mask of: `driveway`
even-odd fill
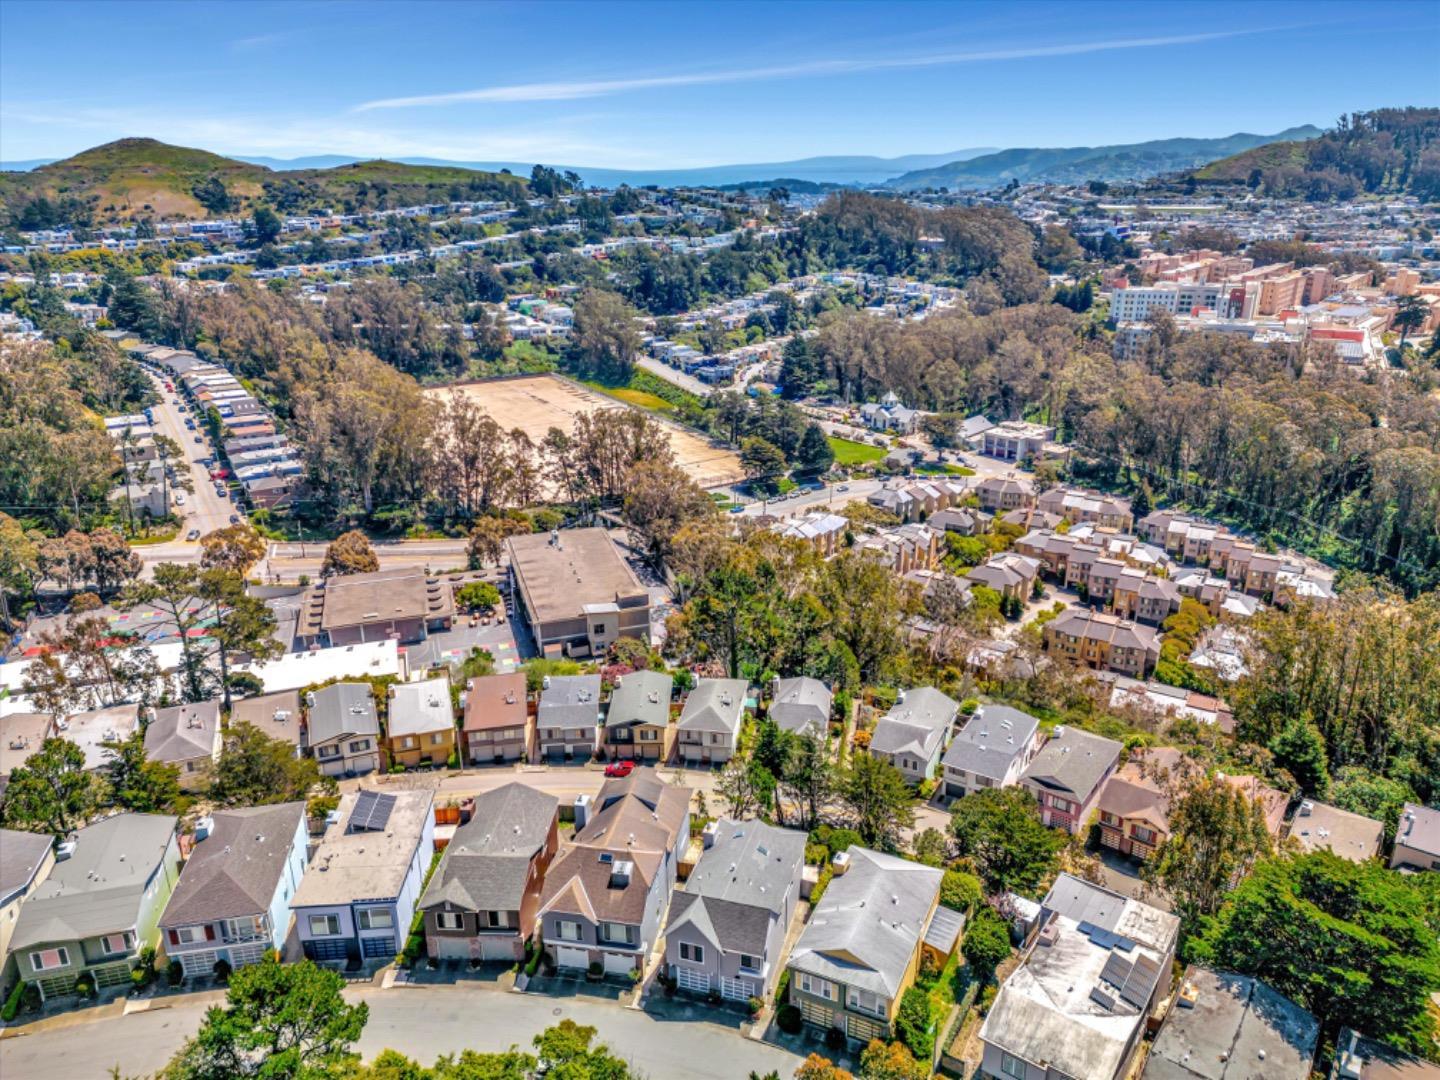
[[[698,1080],[734,1080],[753,1071],[791,1076],[803,1059],[780,1047],[744,1038],[731,1027],[699,1015],[676,1024],[647,1013],[581,997],[547,998],[535,995],[487,991],[471,983],[452,986],[404,986],[383,990],[368,986],[347,987],[346,998],[369,1005],[370,1017],[357,1049],[368,1060],[389,1047],[429,1065],[439,1055],[470,1049],[499,1053],[515,1046],[528,1049],[534,1035],[566,1018],[598,1028],[598,1039],[649,1077],[692,1077]],[[209,1002],[204,997],[184,1000],[169,1008],[97,1020],[65,1029],[0,1040],[0,1075],[35,1080],[102,1080],[118,1064],[121,1075],[148,1075],[158,1070],[198,1027]]]

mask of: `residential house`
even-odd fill
[[[602,656],[619,637],[632,637],[649,643],[651,595],[618,551],[606,530],[597,527],[512,536],[506,541],[517,616],[527,624],[542,656]]]
[[[597,730],[601,717],[601,676],[597,675],[545,676],[536,718],[537,735],[541,754],[552,761],[574,760],[582,763],[591,759],[595,753]]]
[[[1291,799],[1290,795],[1266,784],[1257,777],[1249,775],[1233,775],[1217,771],[1214,778],[1230,785],[1257,804],[1272,840],[1279,841]]]
[[[433,791],[407,790],[385,793],[367,789],[345,794],[333,813],[291,903],[304,956],[314,961],[343,963],[394,958],[403,947],[434,851]]]
[[[1019,600],[1023,602],[1029,599],[1034,583],[1040,573],[1040,562],[1034,558],[1011,552],[994,554],[987,562],[971,569],[965,577],[972,583],[989,587],[1006,598]]]
[[[663,783],[651,767],[638,767],[626,777],[609,779],[602,785],[591,812],[578,808],[574,843],[557,858],[546,875],[540,907],[542,940],[560,968],[575,970],[599,964],[603,973],[627,976],[642,967],[661,929],[660,917],[677,876],[678,862],[689,843],[690,789]]]
[[[927,525],[932,529],[942,533],[952,532],[968,537],[983,531],[986,523],[982,513],[968,508],[952,507],[934,513],[927,519]]]
[[[111,758],[104,744],[125,741],[139,729],[141,705],[132,703],[115,705],[93,710],[71,714],[56,723],[53,734],[71,741],[81,748],[85,758],[84,769],[93,772],[103,767]]]
[[[905,435],[913,434],[924,414],[920,411],[904,407],[893,392],[887,392],[879,403],[866,403],[860,407],[860,419],[865,425],[873,430]]]
[[[1391,868],[1405,868],[1415,870],[1440,870],[1440,810],[1406,802],[1399,820],[1392,854],[1389,864]]]
[[[1101,845],[1139,859],[1149,858],[1170,835],[1168,816],[1172,795],[1180,784],[1191,782],[1199,772],[1199,768],[1179,751],[1169,747],[1158,747],[1141,752],[1137,750],[1128,762],[1106,781],[1098,802]]]
[[[669,721],[673,679],[668,673],[646,670],[639,670],[616,677],[601,734],[603,748],[611,758],[658,762],[668,759],[672,737]]]
[[[30,712],[14,712],[0,717],[0,793],[2,793],[12,772],[24,764],[36,752],[51,733],[53,721],[49,714]]]
[[[312,586],[302,606],[296,638],[303,647],[315,644],[330,647],[385,640],[407,643],[425,640],[431,632],[449,629],[456,613],[451,585],[417,567],[329,577]]]
[[[842,516],[824,511],[813,511],[801,517],[776,521],[772,527],[775,531],[788,538],[803,540],[810,545],[821,558],[828,558],[836,554],[842,549],[844,536],[851,528],[850,522]]]
[[[304,735],[300,697],[297,689],[232,700],[230,727],[245,723],[255,727],[267,736],[287,743],[293,746],[298,757],[304,742]]]
[[[1168,995],[1180,920],[1176,916],[1062,872],[1042,903],[1040,930],[1020,963],[1002,985],[978,1033],[983,1047],[980,1074],[1002,1080],[1119,1080],[1130,1072],[1151,1012]]]
[[[980,481],[975,487],[975,492],[980,501],[981,508],[992,513],[1001,513],[1034,505],[1035,499],[1033,484],[1026,478],[1014,476],[1005,477],[988,477]]]
[[[1086,826],[1106,781],[1116,769],[1122,747],[1121,743],[1072,727],[1060,725],[1055,728],[1052,736],[1023,772],[1021,781],[1036,797],[1044,824],[1077,833]]]
[[[52,871],[22,905],[9,941],[21,981],[37,985],[44,1000],[72,994],[79,976],[88,973],[99,991],[131,986],[130,973],[142,947],[158,944],[158,920],[180,874],[180,859],[175,816],[119,813],[85,827],[56,849]]]
[[[558,848],[558,798],[515,782],[476,796],[472,817],[455,831],[418,905],[423,915],[427,952],[431,958],[513,962],[522,959],[537,918],[544,878]]]
[[[1122,618],[1159,627],[1170,615],[1179,611],[1182,597],[1176,584],[1165,578],[1149,574],[1132,567],[1124,567],[1112,584],[1110,600],[1113,612]]]
[[[1109,704],[1115,708],[1132,707],[1155,716],[1164,717],[1184,716],[1205,724],[1217,725],[1222,732],[1229,734],[1234,731],[1234,717],[1229,705],[1220,698],[1154,681],[1143,682],[1123,676],[1115,677]]]
[[[317,761],[321,774],[328,776],[344,776],[370,773],[380,769],[380,729],[370,684],[362,682],[341,682],[308,694],[307,747]]]
[[[525,672],[518,671],[471,678],[465,694],[463,728],[468,758],[473,765],[530,760],[534,740],[527,705],[527,684]]]
[[[1363,1037],[1346,1026],[1340,1030],[1336,1043],[1335,1059],[1328,1080],[1438,1080],[1440,1071],[1433,1063],[1394,1049],[1386,1044]]]
[[[806,1024],[822,1032],[838,1027],[850,1040],[866,1043],[875,1038],[889,1039],[903,993],[913,984],[920,965],[926,937],[935,916],[943,871],[862,847],[851,847],[843,864],[817,904],[790,957],[790,1003],[798,1007]]]
[[[1154,629],[1115,616],[1081,609],[1068,609],[1043,627],[1043,642],[1045,651],[1095,669],[1106,669],[1139,678],[1148,676],[1159,660],[1159,641]]]
[[[1248,976],[1192,966],[1185,971],[1175,1000],[1152,1044],[1139,1080],[1243,1080],[1262,1075],[1267,1080],[1309,1080],[1320,1027],[1314,1016],[1261,981]]]
[[[448,676],[442,676],[417,682],[397,684],[390,686],[385,742],[391,763],[413,768],[422,765],[443,766],[448,763],[456,748],[456,727]]]
[[[1384,827],[1379,821],[1326,804],[1307,799],[1301,802],[1290,826],[1289,837],[1297,843],[1304,852],[1327,849],[1339,857],[1360,863],[1366,862],[1379,855],[1383,843]]]
[[[9,955],[9,944],[22,906],[46,878],[55,862],[52,836],[5,829],[0,829],[0,965]]]
[[[1043,741],[1038,719],[1020,710],[997,704],[984,704],[979,706],[950,745],[943,758],[944,793],[950,797],[959,798],[983,789],[1011,786],[1017,783]]]
[[[683,889],[672,893],[665,933],[665,964],[680,989],[702,994],[718,991],[724,999],[741,1001],[765,997],[778,978],[784,942],[799,897],[807,837],[803,832],[772,826],[758,820],[737,821],[721,819],[705,832],[705,850]]]
[[[220,718],[220,701],[218,699],[158,709],[145,729],[144,746],[146,756],[149,760],[176,766],[179,770],[179,785],[183,790],[192,791],[208,788],[215,765],[219,759],[222,742]]]
[[[233,969],[260,961],[267,949],[283,952],[291,921],[291,903],[306,873],[308,833],[304,801],[215,812],[197,825],[195,844],[159,922],[168,958],[181,961],[186,978],[209,978],[222,960]]]
[[[876,725],[871,737],[868,752],[894,766],[909,783],[916,784],[935,778],[958,711],[958,703],[933,687],[923,687],[901,692],[894,706]]]
[[[781,730],[804,736],[813,736],[823,740],[828,736],[833,697],[829,688],[819,680],[803,676],[784,679],[776,678],[767,712],[768,718],[774,721]]]
[[[730,759],[737,747],[744,716],[748,683],[742,679],[699,679],[687,697],[677,725],[679,755],[688,764],[722,764]]]

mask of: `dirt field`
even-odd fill
[[[570,431],[578,414],[599,409],[628,408],[624,403],[551,374],[505,378],[427,390],[428,395],[439,397],[457,388],[474,400],[507,430],[521,428],[538,444],[552,426]],[[685,429],[655,417],[668,431],[677,463],[703,488],[713,488],[733,483],[743,476],[736,453],[717,446]]]

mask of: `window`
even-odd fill
[[[354,740],[349,745],[349,752],[354,753],[362,752],[370,749],[371,744],[368,739]]]
[[[720,733],[712,733],[711,738],[712,745],[721,745],[724,741],[724,735]]]
[[[470,737],[472,742],[488,742],[492,740],[492,732],[488,731],[481,731],[477,732],[471,732]]]
[[[581,924],[575,921],[561,920],[556,923],[558,933],[561,940],[570,941],[577,941],[581,940]]]
[[[227,920],[224,927],[226,937],[235,939],[262,936],[265,931],[264,917],[255,916]]]
[[[1148,844],[1153,844],[1156,838],[1156,834],[1154,830],[1140,826],[1136,826],[1132,828],[1132,836],[1143,843]]]
[[[462,928],[462,916],[458,913],[441,912],[436,915],[437,925],[440,929],[453,930],[458,930]]]
[[[652,728],[641,728],[639,731],[639,737],[641,741],[656,741],[658,737],[658,731]]]
[[[680,959],[699,964],[704,962],[704,948],[702,945],[686,943],[682,942],[680,946]]]
[[[133,933],[127,931],[121,934],[109,935],[102,937],[102,945],[107,955],[113,955],[128,952],[133,946],[135,939]]]
[[[832,1000],[836,1000],[835,988],[833,984],[821,978],[805,973],[800,973],[799,982],[801,990],[808,994]]]
[[[875,1015],[883,1015],[882,999],[876,994],[859,990],[853,987],[849,987],[847,995],[847,1008]]]
[[[431,735],[431,745],[441,745],[444,740],[444,734],[438,732]]]
[[[1025,1062],[1007,1053],[1002,1052],[1001,1071],[1005,1076],[1015,1078],[1015,1080],[1025,1080],[1026,1073]]]
[[[32,970],[38,972],[68,966],[68,951],[64,946],[59,948],[34,952],[30,954]]]
[[[321,745],[316,748],[316,755],[320,758],[330,758],[338,755],[339,751],[338,747],[331,745]]]
[[[190,926],[175,929],[170,931],[170,936],[176,944],[186,944],[199,942],[207,939],[205,927],[201,926]]]
[[[340,928],[338,915],[331,914],[329,915],[311,915],[309,919],[310,933],[312,937],[333,936],[340,934]]]
[[[405,736],[400,739],[400,749],[411,749],[415,747],[416,741],[413,736]],[[352,745],[352,751],[354,748],[353,743]]]
[[[504,928],[509,925],[508,916],[508,912],[504,911],[489,911],[485,913],[487,926],[491,928]]]
[[[592,628],[592,636],[603,636],[606,631],[604,624],[595,624]]]
[[[602,934],[603,940],[613,943],[632,945],[636,944],[638,939],[637,928],[632,925],[605,921],[602,925]]]
[[[1121,820],[1115,815],[1108,812],[1102,811],[1100,815],[1100,819],[1103,824],[1114,826],[1118,826]]]
[[[757,958],[745,954],[741,954],[740,959],[740,967],[745,970],[750,971],[760,971],[760,964]]]
[[[394,925],[394,919],[393,912],[387,908],[360,909],[357,916],[359,928],[365,930],[392,929]]]

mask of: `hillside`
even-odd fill
[[[1111,146],[1054,148],[1019,148],[905,173],[889,181],[887,185],[903,190],[944,187],[984,189],[1003,185],[1011,181],[1030,182],[1076,183],[1090,180],[1121,181],[1146,179],[1169,172],[1192,169],[1218,158],[1269,143],[1307,139],[1319,134],[1319,129],[1306,125],[1271,135],[1240,133],[1215,139],[1177,138]]]
[[[98,224],[142,218],[187,219],[246,212],[262,201],[290,213],[326,208],[349,213],[430,201],[486,197],[523,189],[522,179],[462,168],[369,161],[333,167],[279,171],[195,149],[174,146],[149,139],[122,139],[28,171],[0,173],[0,204],[7,222],[27,229],[67,222]]]
[[[1440,199],[1440,108],[1379,109],[1342,118],[1337,127],[1305,142],[1257,147],[1210,163],[1192,174],[1198,182],[1214,184],[1246,184],[1269,193],[1318,199],[1345,198],[1364,193],[1381,195],[1410,194],[1429,199]]]

